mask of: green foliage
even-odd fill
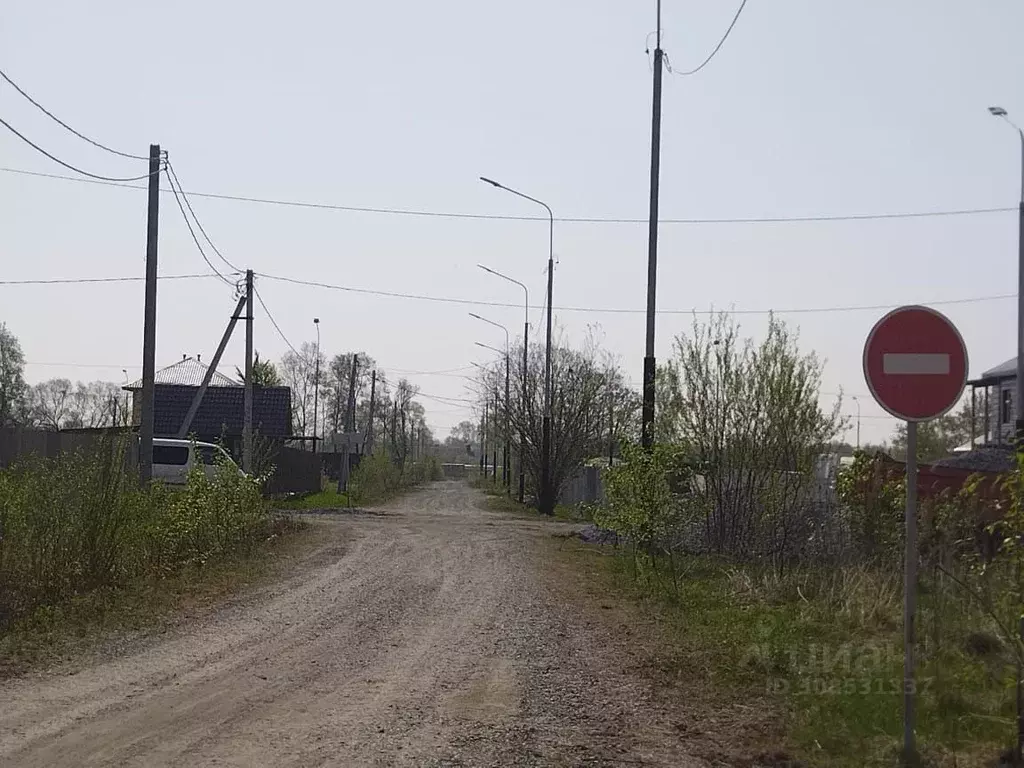
[[[801,363],[783,334],[765,348],[738,347],[724,320],[715,335],[701,331],[693,342],[681,343],[681,361],[660,380],[678,396],[666,408],[681,443],[675,454],[661,445],[650,453],[626,447],[622,464],[605,472],[606,503],[595,511],[595,521],[625,538],[626,546],[615,560],[642,601],[656,605],[674,631],[683,662],[680,677],[699,676],[707,691],[780,711],[796,755],[814,765],[894,766],[901,735],[903,560],[906,483],[899,468],[861,452],[837,478],[836,502],[806,492],[814,459],[840,422],[817,410],[817,372],[812,360]],[[935,765],[987,766],[1015,737],[1015,673],[1024,656],[1019,630],[1024,606],[1024,463],[993,493],[991,480],[971,479],[959,493],[923,494],[918,506],[919,568],[916,657],[919,741]],[[820,534],[828,543],[823,549],[808,546]],[[706,554],[686,555],[691,540]],[[762,555],[765,545],[773,555],[770,564]]]
[[[880,474],[878,461],[864,452],[858,452],[852,465],[842,470],[837,477],[837,494],[850,531],[853,546],[859,554],[873,560],[900,556],[903,538],[905,499],[905,480],[886,478]]]
[[[295,498],[291,498],[275,502],[275,507],[279,509],[290,510],[331,509],[348,507],[352,504],[348,493],[339,493],[336,489],[336,484],[332,482],[330,486],[317,493]]]
[[[657,444],[650,452],[628,442],[622,445],[623,462],[605,470],[604,476],[606,503],[593,511],[595,522],[602,527],[613,531],[644,551],[651,551],[656,547],[666,545],[683,526],[693,518],[687,514],[693,508],[684,502],[685,494],[673,494],[672,480],[676,478],[680,465],[680,452],[671,446]]]
[[[922,462],[929,462],[949,456],[955,448],[968,442],[973,434],[978,437],[984,434],[985,426],[983,402],[975,402],[972,410],[971,394],[967,394],[958,408],[934,420],[919,423],[917,429],[917,459]],[[901,422],[897,426],[892,442],[892,455],[901,460],[905,460],[907,432],[905,423]]]
[[[8,329],[5,323],[0,323],[0,426],[6,426],[17,417],[27,387],[24,377],[24,355],[17,337]]]
[[[362,458],[358,467],[353,471],[349,481],[350,496],[355,503],[366,504],[385,500],[403,491],[429,481],[441,480],[443,476],[441,465],[434,456],[426,456],[416,461],[403,464],[393,461],[387,453],[381,451]]]
[[[170,575],[188,566],[201,567],[210,561],[248,552],[266,537],[270,521],[256,481],[240,475],[233,466],[220,467],[212,479],[197,468],[183,489],[171,489],[158,485],[140,490],[135,472],[127,469],[124,441],[109,440],[90,453],[79,452],[48,460],[32,457],[0,473],[0,628],[41,606],[54,605],[94,590],[120,587],[144,575]]]
[[[272,361],[266,360],[261,360],[257,351],[254,355],[252,370],[253,378],[253,385],[259,387],[276,387],[282,385],[281,377],[276,367]],[[236,366],[236,377],[241,383],[245,384],[245,374],[243,370]]]

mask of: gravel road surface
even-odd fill
[[[577,766],[659,765],[681,767],[714,765],[691,755],[651,700],[650,687],[619,671],[623,656],[613,629],[591,609],[567,603],[546,577],[542,560],[561,524],[485,511],[481,495],[459,482],[441,482],[371,514],[321,516],[322,544],[284,579],[113,658],[101,658],[73,670],[55,670],[0,682],[0,765],[9,767],[108,766]]]

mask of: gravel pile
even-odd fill
[[[622,542],[618,534],[613,531],[601,528],[594,524],[590,524],[577,532],[577,536],[585,543],[598,544],[607,544],[618,545]]]

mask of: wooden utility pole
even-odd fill
[[[654,436],[656,364],[655,351],[656,296],[659,202],[662,96],[663,52],[661,48],[661,0],[657,1],[656,47],[654,52],[652,130],[650,170],[650,191],[646,325],[645,353],[643,371],[642,419],[641,441],[644,448],[649,449],[653,446]]]
[[[143,336],[143,349],[139,463],[140,483],[147,486],[152,481],[153,444],[155,417],[155,373],[158,245],[159,189],[161,166],[161,152],[159,144],[150,146],[149,165],[144,323]]]
[[[246,304],[245,375],[243,438],[243,470],[248,473],[253,473],[253,406],[254,394],[253,371],[253,340],[254,328],[253,305],[253,272],[250,268],[246,273],[246,281],[245,296]]]
[[[375,393],[376,387],[376,370],[374,369],[371,375],[371,388],[367,431],[364,440],[364,451],[366,445],[370,445],[372,455],[374,432],[375,402],[376,397]]]
[[[348,401],[346,415],[345,429],[346,433],[351,433],[355,431],[355,419],[356,397],[355,389],[359,362],[358,361],[358,354],[354,353],[352,359],[349,382]]]
[[[242,295],[238,301],[236,306],[229,319],[226,329],[210,364],[207,368],[203,379],[179,428],[177,435],[177,439],[186,439],[190,432],[192,423],[199,408],[226,347],[231,337],[240,314],[246,304],[246,296]],[[243,436],[245,434],[243,421]],[[247,379],[249,374],[247,366]],[[243,465],[244,463],[244,450],[243,452]]]
[[[611,395],[609,394],[608,414],[609,418],[608,432],[609,448],[609,467],[613,467],[614,449],[614,426],[613,403]]]

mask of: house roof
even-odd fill
[[[154,383],[164,385],[173,385],[197,387],[201,385],[209,367],[200,362],[198,358],[187,357],[179,362],[156,371]],[[214,387],[236,387],[241,388],[242,384],[215,371],[209,386]],[[131,391],[142,389],[142,383],[141,379],[127,385],[124,389]]]
[[[981,374],[983,378],[995,377],[1016,376],[1016,370],[1017,358],[1013,357],[999,365]]]
[[[1017,358],[1015,357],[1009,359],[997,366],[984,372],[979,378],[967,382],[972,386],[986,386],[995,385],[1008,380],[1012,380],[1016,378],[1016,372]]]
[[[240,436],[242,432],[244,409],[244,387],[238,386],[208,388],[188,432],[202,439],[216,440],[223,436]],[[253,394],[253,419],[255,432],[265,437],[291,437],[291,390],[287,387],[255,387]],[[156,388],[155,398],[154,431],[157,436],[175,436],[179,429],[197,391],[197,386],[162,385]]]

